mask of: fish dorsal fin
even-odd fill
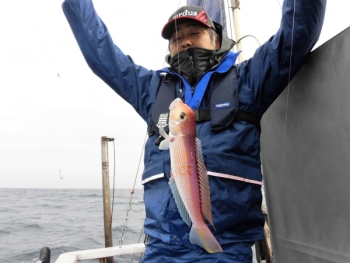
[[[185,206],[182,200],[177,187],[173,176],[170,177],[169,184],[170,188],[179,212],[182,218],[187,225],[190,226],[192,222]]]
[[[212,217],[211,207],[210,194],[209,181],[207,171],[203,160],[202,151],[201,141],[197,138],[196,139],[196,155],[197,171],[199,179],[199,184],[201,203],[201,210],[203,215],[210,223],[214,228]]]

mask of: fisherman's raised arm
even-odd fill
[[[115,91],[124,99],[131,104],[140,115],[145,119],[147,118],[146,107],[147,109],[148,88],[152,81],[159,81],[154,73],[148,70],[135,64],[129,56],[127,56],[114,44],[107,28],[96,12],[91,0],[65,0],[62,5],[63,10],[84,57],[92,71],[111,87]]]
[[[282,16],[279,31],[273,36],[255,52],[254,56],[249,60],[242,63],[238,68],[241,75],[246,77],[239,79],[241,87],[253,93],[251,96],[257,100],[252,103],[258,107],[253,110],[247,109],[261,116],[284,89],[301,66],[319,38],[324,19],[326,4],[327,0],[284,0],[282,11]]]

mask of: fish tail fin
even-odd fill
[[[211,232],[207,225],[204,224],[200,227],[195,227],[193,224],[190,231],[190,242],[199,246],[205,249],[207,252],[212,253],[216,253],[221,252],[223,251],[220,245],[214,236]]]

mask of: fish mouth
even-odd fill
[[[179,126],[177,125],[181,122],[178,120],[171,120],[169,123],[169,127],[174,127]]]
[[[169,109],[170,110],[174,109],[180,102],[183,103],[181,99],[179,98],[177,98],[170,104]]]
[[[181,132],[179,128],[179,121],[173,120],[169,122],[169,131],[172,136],[178,136],[182,133]]]

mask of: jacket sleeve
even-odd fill
[[[243,102],[243,108],[256,114],[261,116],[285,88],[301,66],[317,41],[321,32],[325,13],[326,3],[327,0],[284,0],[282,11],[282,17],[279,30],[267,42],[257,49],[252,58],[238,65],[239,77],[239,85],[242,90],[239,100]]]
[[[135,64],[129,56],[124,55],[122,51],[114,44],[107,28],[96,12],[91,0],[65,0],[62,5],[63,10],[71,28],[85,59],[92,71],[125,100],[130,103],[143,119],[147,120],[147,112],[148,90],[149,86],[153,85],[157,82],[155,73]]]

